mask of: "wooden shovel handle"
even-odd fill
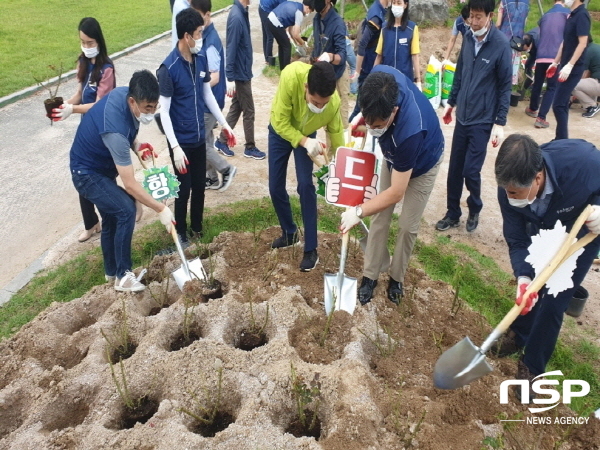
[[[579,231],[587,219],[593,208],[589,204],[580,215],[559,250],[546,267],[531,283],[523,295],[524,300],[528,298],[531,294],[539,291],[558,268],[571,256],[578,250],[586,245],[596,238],[597,234],[589,233],[573,244],[571,244],[576,237]],[[494,334],[501,334],[505,332],[512,323],[520,314],[522,310],[526,305],[526,301],[522,301],[520,305],[515,304],[494,330]]]

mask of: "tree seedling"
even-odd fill
[[[100,332],[107,342],[107,350],[114,358],[109,358],[109,362],[113,359],[119,358],[119,360],[128,358],[135,352],[135,346],[131,342],[128,324],[128,317],[124,299],[122,302],[121,319],[114,332],[110,338],[101,328]]]
[[[53,65],[49,65],[48,68],[55,73],[57,77],[56,85],[53,91],[50,82],[44,82],[36,77],[33,77],[37,84],[41,87],[47,90],[49,94],[49,99],[44,100],[44,104],[46,111],[46,115],[50,120],[52,126],[53,122],[51,116],[52,110],[61,106],[63,102],[63,97],[57,97],[58,90],[60,86],[62,80],[63,70],[63,64],[61,63],[59,67]]]
[[[381,334],[379,331],[379,325],[376,321],[375,340],[368,335],[362,330],[358,329],[359,332],[364,336],[376,347],[378,352],[381,357],[388,357],[392,355],[399,344],[392,339],[390,330],[385,327],[381,327],[386,336],[385,340],[381,339]]]
[[[299,422],[309,432],[314,429],[317,419],[317,412],[320,402],[320,394],[321,384],[319,380],[321,374],[315,373],[312,381],[308,385],[302,376],[298,375],[292,363],[291,364],[291,373],[290,377],[291,385],[291,394],[295,404]],[[308,422],[309,412],[309,405],[313,407],[312,415],[312,419]]]
[[[212,426],[219,411],[221,405],[222,393],[222,374],[223,370],[221,366],[217,370],[218,377],[216,393],[214,397],[212,395],[213,391],[209,391],[206,387],[204,390],[208,400],[205,402],[200,401],[196,392],[187,391],[193,400],[193,407],[190,409],[183,407],[179,408],[180,411],[188,415],[196,420],[200,423],[208,426]]]
[[[120,373],[121,382],[116,374],[113,363],[112,362],[110,353],[107,347],[106,353],[111,373],[111,376],[115,384],[118,393],[124,404],[126,408],[130,410],[134,410],[139,407],[142,402],[142,398],[134,398],[128,388],[127,379],[122,359],[119,359],[119,366],[121,374]]]

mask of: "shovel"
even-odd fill
[[[356,305],[357,295],[357,278],[349,277],[344,274],[345,264],[348,251],[349,233],[342,234],[342,243],[340,261],[340,267],[337,274],[324,274],[324,289],[325,309],[327,316],[334,310],[343,310],[352,315]]]
[[[493,369],[486,360],[485,354],[496,340],[502,335],[519,315],[525,306],[527,297],[541,289],[556,270],[574,253],[595,239],[598,235],[589,233],[571,245],[574,239],[591,212],[591,208],[589,205],[580,215],[563,244],[548,265],[531,283],[523,295],[523,300],[520,305],[515,304],[478,349],[468,336],[443,353],[436,363],[434,370],[434,383],[437,388],[446,389],[454,389],[464,386],[481,377],[491,372]]]
[[[178,236],[174,226],[171,226],[171,233],[175,243],[177,250],[182,262],[181,267],[172,272],[174,278],[180,290],[183,291],[183,288],[186,282],[190,281],[195,278],[201,280],[207,280],[207,275],[203,267],[200,259],[196,258],[190,261],[187,260],[184,253]]]

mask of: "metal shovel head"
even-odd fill
[[[324,292],[325,308],[326,314],[330,314],[335,302],[335,311],[342,310],[346,311],[350,314],[352,314],[356,306],[357,296],[357,279],[343,275],[341,283],[339,283],[340,278],[338,273],[334,274],[324,274]]]
[[[455,389],[464,386],[481,377],[491,372],[493,369],[486,360],[485,356],[478,347],[473,344],[469,337],[465,338],[443,353],[436,363],[434,370],[434,383],[437,388],[444,389]]]
[[[195,260],[187,261],[187,265],[189,269],[189,276],[186,272],[186,269],[184,265],[172,272],[174,278],[180,290],[182,290],[186,282],[191,280],[195,278],[201,280],[205,280],[205,273],[200,259],[198,258],[193,259]]]

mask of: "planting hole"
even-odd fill
[[[304,423],[297,417],[289,424],[285,431],[289,433],[298,438],[303,437],[312,437],[319,441],[321,433],[321,422],[318,416],[315,416],[315,413],[311,411],[306,411],[306,419]]]
[[[199,327],[192,327],[187,334],[182,331],[176,335],[170,346],[170,351],[177,351],[187,347],[197,340],[202,339],[203,335]]]
[[[138,346],[128,340],[127,344],[118,346],[118,347],[111,349],[110,357],[112,362],[115,363],[119,361],[123,361],[131,357],[135,352]]]
[[[189,427],[190,431],[191,431],[204,437],[214,437],[218,433],[224,430],[231,424],[235,421],[235,418],[229,413],[225,411],[217,411],[214,418],[211,423],[207,423],[196,420],[195,419]]]
[[[251,351],[256,348],[260,347],[264,345],[268,342],[268,338],[264,332],[250,330],[248,329],[243,329],[240,333],[239,337],[236,341],[237,345],[234,347],[246,351]]]
[[[134,408],[123,407],[120,429],[130,429],[134,427],[136,423],[144,424],[157,412],[159,405],[157,401],[150,399],[147,395],[135,402]]]

